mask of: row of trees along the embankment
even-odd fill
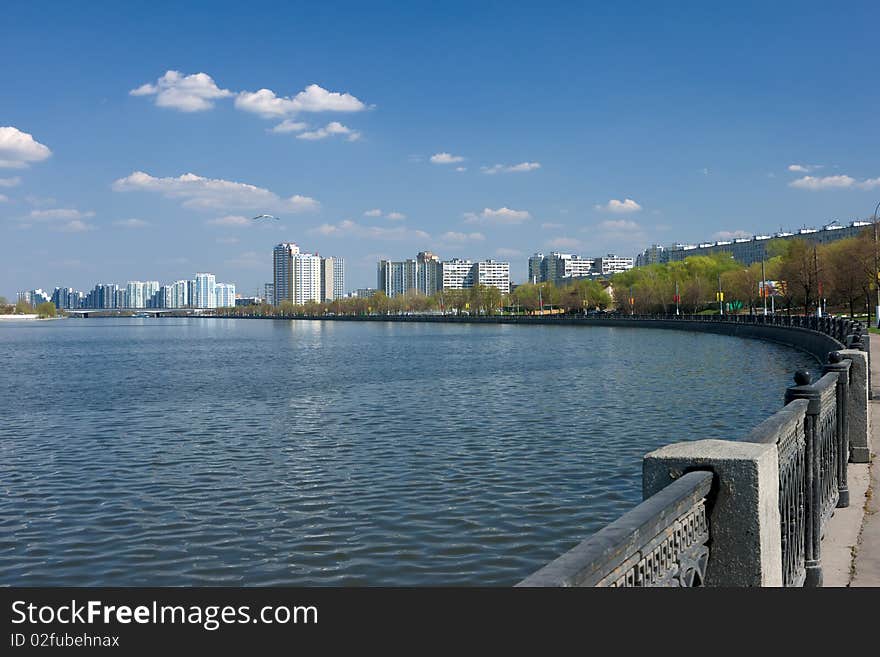
[[[760,294],[761,262],[746,266],[734,260],[730,254],[720,253],[709,256],[693,256],[680,261],[639,267],[615,275],[608,280],[578,280],[559,286],[550,283],[520,284],[508,295],[493,287],[481,286],[463,290],[447,290],[428,296],[412,291],[391,298],[379,291],[369,298],[346,298],[323,303],[313,302],[297,305],[285,300],[276,306],[264,305],[219,309],[218,314],[229,316],[314,316],[326,314],[351,315],[441,312],[489,315],[554,309],[568,313],[615,308],[640,314],[674,314],[676,288],[680,298],[679,307],[682,314],[716,310],[719,279],[726,303],[732,303],[743,312],[756,312],[764,305]],[[811,313],[823,299],[827,308],[854,314],[868,311],[876,294],[875,246],[869,229],[862,236],[819,245],[803,240],[773,240],[768,243],[768,258],[764,264],[765,279],[780,282],[774,302],[777,311]]]

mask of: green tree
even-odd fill
[[[39,304],[36,309],[36,312],[40,318],[47,318],[54,317],[58,314],[54,303],[50,301],[48,302],[44,302]]]

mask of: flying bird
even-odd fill
[[[275,216],[267,214],[262,214],[252,218],[254,219],[252,220],[270,219],[279,220],[279,218]]]

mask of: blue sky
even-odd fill
[[[348,288],[374,285],[377,258],[403,259],[427,248],[445,257],[509,259],[515,281],[524,279],[527,255],[535,251],[633,255],[652,242],[694,241],[868,217],[880,197],[880,145],[877,29],[880,5],[867,1],[835,6],[827,2],[405,3],[194,3],[126,2],[52,3],[12,1],[3,3],[0,40],[0,294],[12,297],[17,289],[66,285],[84,289],[99,281],[173,280],[209,270],[249,294],[271,278],[271,248],[278,241],[295,241],[306,251],[346,257]],[[279,216],[280,221],[251,222],[261,211]]]

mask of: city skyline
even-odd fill
[[[622,8],[577,4],[519,7],[400,7],[377,4],[358,21],[341,21],[359,6],[281,8],[228,19],[224,12],[160,6],[145,14],[126,6],[108,13],[100,3],[77,8],[54,4],[52,25],[46,25],[40,3],[8,3],[0,55],[16,64],[0,71],[4,93],[0,103],[0,294],[10,297],[35,283],[85,288],[95,280],[148,279],[178,280],[191,270],[221,271],[249,295],[271,278],[265,247],[295,234],[319,252],[345,257],[349,290],[374,285],[376,261],[418,251],[451,252],[465,259],[490,257],[511,262],[511,279],[525,281],[527,257],[536,250],[634,256],[654,243],[695,242],[868,218],[880,194],[880,172],[872,156],[880,142],[874,126],[878,91],[863,83],[876,67],[870,27],[880,15],[875,3],[853,3],[844,14],[816,2],[709,8],[697,3]],[[186,19],[197,14],[203,28],[194,44],[185,32]],[[279,219],[252,220],[265,212]]]

